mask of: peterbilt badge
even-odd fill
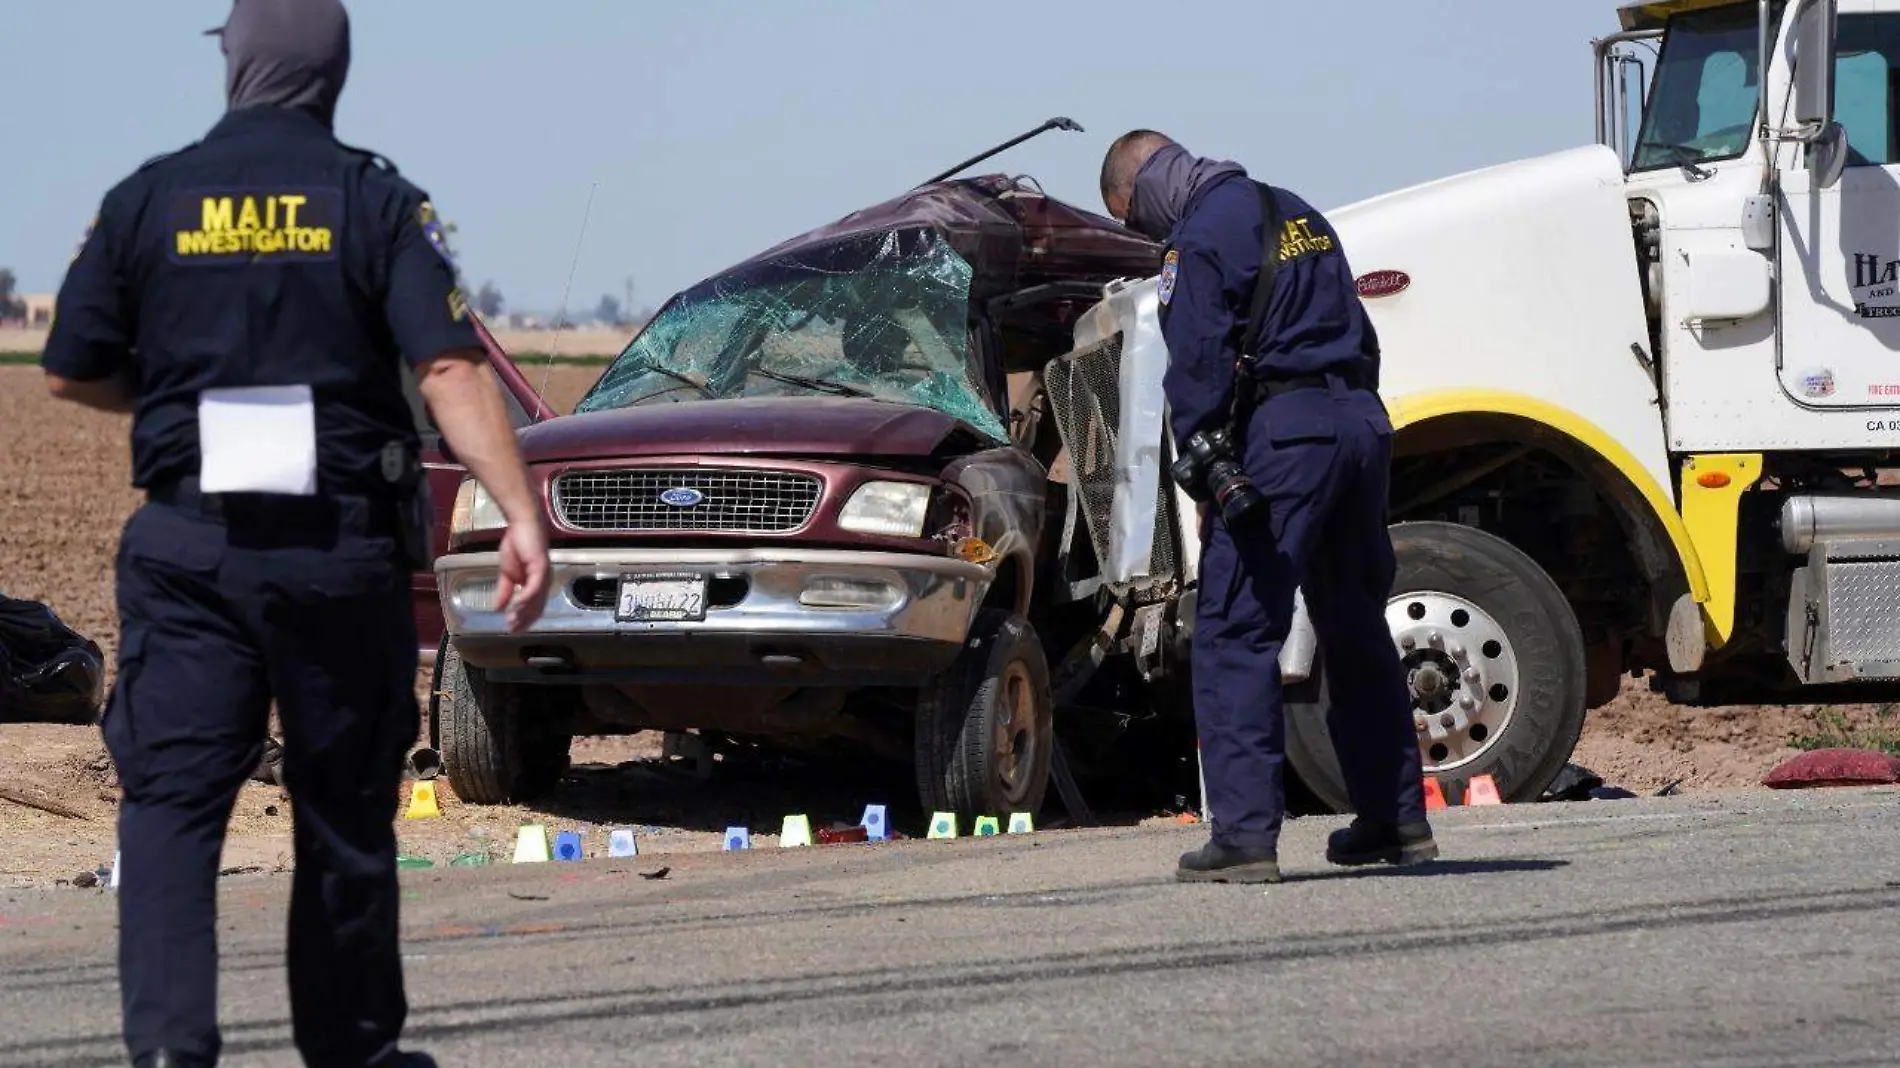
[[[1406,272],[1395,270],[1378,270],[1361,275],[1355,282],[1359,295],[1363,298],[1377,298],[1397,295],[1409,288],[1411,280]]]

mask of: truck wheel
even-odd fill
[[[1493,775],[1505,801],[1535,801],[1561,770],[1578,740],[1585,714],[1586,678],[1584,639],[1573,612],[1559,588],[1534,561],[1504,540],[1470,527],[1425,522],[1396,525],[1391,533],[1399,567],[1386,615],[1407,674],[1414,722],[1426,775],[1437,777],[1449,797],[1460,797],[1473,776]],[[1315,662],[1315,677],[1286,691],[1287,759],[1319,801],[1340,814],[1352,810],[1326,721],[1330,701],[1321,663]]]
[[[490,682],[482,671],[465,665],[451,643],[440,659],[442,697],[436,707],[443,713],[440,746],[444,769],[458,798],[474,805],[530,802],[552,790],[568,767],[570,737],[556,719],[549,695],[528,692],[541,688]]]
[[[1026,618],[1003,611],[980,611],[959,659],[920,691],[916,723],[916,769],[921,801],[927,811],[954,812],[964,817],[990,815],[1005,819],[1013,812],[1039,812],[1048,786],[1053,754],[1053,711],[1048,669],[1040,641]]]

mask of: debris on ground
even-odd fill
[[[271,737],[266,740],[263,754],[258,765],[251,775],[251,780],[284,788],[283,767],[283,744],[277,737]]]
[[[1772,789],[1802,789],[1888,785],[1900,783],[1900,759],[1879,751],[1867,749],[1831,748],[1807,752],[1779,764],[1762,779],[1762,784]]]
[[[105,655],[100,645],[67,625],[47,604],[0,595],[0,721],[13,722],[86,725],[96,721],[104,700],[106,672]]]
[[[1603,779],[1592,771],[1573,763],[1565,766],[1540,798],[1540,802],[1570,802],[1588,800],[1591,791],[1604,785]]]
[[[1640,795],[1626,788],[1607,785],[1601,776],[1587,768],[1572,763],[1566,764],[1538,801],[1545,803],[1633,799]],[[1682,780],[1676,780],[1663,788],[1657,796],[1670,796],[1681,784]]]
[[[51,814],[70,819],[89,821],[90,817],[62,803],[47,797],[39,796],[15,786],[0,785],[0,799]]]

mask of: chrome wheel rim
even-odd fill
[[[1494,747],[1507,731],[1519,698],[1521,677],[1518,660],[1506,629],[1491,615],[1468,599],[1440,592],[1416,591],[1389,600],[1386,618],[1404,668],[1415,731],[1427,774],[1449,772],[1474,762]]]

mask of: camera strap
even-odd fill
[[[1270,186],[1264,183],[1255,182],[1262,209],[1263,241],[1260,266],[1245,330],[1238,351],[1238,358],[1243,363],[1249,363],[1255,359],[1264,334],[1266,317],[1276,280],[1281,240],[1284,224],[1277,198]]]
[[[1269,306],[1276,282],[1281,238],[1285,227],[1276,194],[1268,184],[1255,181],[1262,211],[1263,243],[1257,279],[1245,328],[1235,362],[1235,385],[1232,423],[1236,439],[1243,437],[1251,416],[1251,410],[1259,395],[1258,384],[1251,370],[1263,339]]]

